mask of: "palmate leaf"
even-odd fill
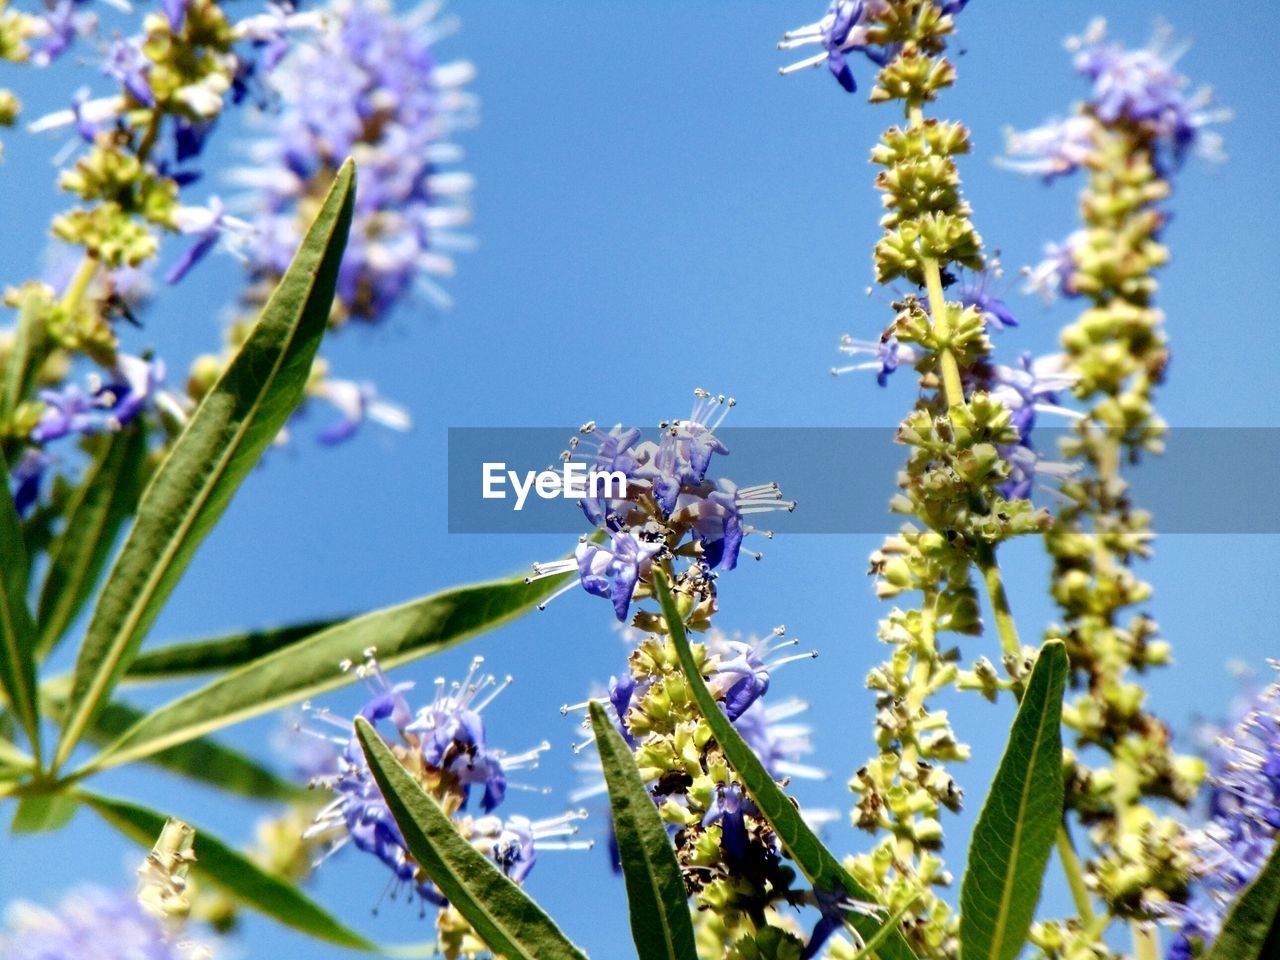
[[[348,160],[337,175],[328,196],[289,267],[239,351],[203,401],[144,491],[136,520],[101,592],[76,663],[68,716],[55,756],[55,766],[65,761],[114,687],[202,540],[224,512],[238,486],[277,435],[302,398],[316,352],[327,325],[339,267],[351,219],[354,194],[354,168]]]
[[[29,738],[34,756],[40,756],[39,701],[35,667],[36,627],[26,602],[28,562],[21,524],[10,491],[8,472],[3,457],[0,456],[0,512],[0,684],[10,707]]]
[[[565,579],[553,576],[530,584],[522,577],[454,588],[398,606],[372,612],[334,626],[257,659],[151,712],[86,765],[86,772],[136,760],[216,730],[352,682],[353,676],[338,669],[340,662],[362,660],[366,649],[375,646],[380,663],[389,668],[406,661],[441,651],[514,618],[535,607]]]
[[[733,726],[708,688],[695,660],[671,589],[663,573],[655,570],[653,585],[691,692],[725,756],[760,811],[772,827],[793,861],[799,866],[816,891],[826,895],[872,902],[876,899],[855,880],[805,823],[796,806],[778,786],[756,755]],[[893,934],[882,939],[879,949],[880,960],[917,960],[898,928],[892,920]],[[864,941],[870,941],[889,922],[850,910],[845,916]]]
[[[147,451],[146,433],[140,425],[101,437],[101,449],[88,467],[67,508],[65,524],[61,533],[50,546],[48,570],[43,582],[37,608],[38,654],[43,656],[53,648],[79,613],[95,587],[119,532],[136,507],[140,493],[141,472]]]
[[[589,703],[590,717],[608,789],[620,861],[626,884],[632,933],[639,960],[698,960],[685,884],[667,830],[642,780],[631,749],[597,701]]]
[[[1280,955],[1280,846],[1278,844],[1256,878],[1241,893],[1234,902],[1223,923],[1222,929],[1206,956],[1206,960],[1273,960]]]
[[[1027,935],[1040,894],[1043,876],[1062,819],[1064,798],[1061,726],[1063,692],[1069,661],[1061,641],[1050,641],[1042,647],[1019,707],[1003,757],[974,830],[961,893],[960,940],[964,960],[1011,960],[1019,954]]]
[[[166,680],[220,671],[241,666],[342,622],[342,618],[327,618],[295,624],[249,631],[242,631],[215,638],[174,644],[139,654],[126,669],[123,681]]]
[[[587,960],[583,954],[532,899],[498,869],[494,862],[466,841],[449,818],[403,767],[370,723],[362,718],[356,718],[356,730],[371,772],[404,838],[409,853],[451,905],[458,910],[487,945],[506,960]]]
[[[357,933],[348,929],[303,893],[290,881],[265,870],[208,831],[196,826],[195,863],[192,870],[196,879],[209,881],[238,902],[283,924],[320,939],[343,946],[366,951],[378,951],[378,947]],[[146,849],[150,849],[168,819],[166,815],[131,802],[80,790],[77,796],[110,825]]]

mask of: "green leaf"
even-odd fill
[[[340,170],[320,212],[244,344],[203,401],[144,491],[136,520],[101,592],[76,664],[68,718],[56,752],[55,766],[65,761],[137,651],[145,635],[203,539],[224,512],[238,486],[277,435],[302,398],[316,352],[328,322],[333,294],[351,217],[354,192],[354,169],[349,160]]]
[[[816,891],[875,903],[875,898],[855,880],[805,823],[796,806],[778,786],[759,759],[731,723],[706,685],[690,648],[683,623],[666,578],[661,571],[655,571],[653,585],[691,692],[728,761],[764,817],[771,825],[793,861],[799,866]],[[879,952],[882,960],[916,960],[914,955],[895,923],[892,935],[884,940]],[[864,940],[869,941],[888,923],[855,911],[849,911],[846,918]]]
[[[534,607],[565,578],[551,577],[529,584],[521,577],[456,588],[349,620],[255,660],[152,712],[89,763],[88,769],[99,769],[132,761],[221,728],[338,687],[354,678],[338,669],[342,661],[360,662],[369,647],[375,647],[380,662],[388,668],[447,648],[516,617]]]
[[[40,756],[39,704],[35,665],[36,629],[25,598],[28,575],[28,562],[21,524],[10,494],[9,477],[4,461],[0,456],[0,585],[0,682],[8,702],[31,742],[33,755]]]
[[[1025,941],[1040,894],[1043,875],[1062,820],[1064,798],[1061,727],[1062,698],[1069,662],[1062,642],[1050,641],[1042,647],[1019,707],[1003,757],[972,835],[968,863],[961,891],[960,935],[963,960],[1011,960],[1018,955]]]
[[[211,639],[174,644],[141,654],[127,667],[124,680],[164,680],[219,671],[243,665],[342,622],[340,618],[328,618],[303,623],[235,633]]]
[[[193,824],[196,831],[194,877],[209,881],[235,900],[279,922],[316,938],[343,946],[366,951],[377,951],[378,947],[357,933],[344,926],[304,894],[289,880],[265,870],[208,831]],[[126,800],[80,791],[80,798],[113,827],[146,849],[150,849],[167,821],[167,816]]]
[[[686,889],[672,844],[656,807],[638,772],[632,751],[598,702],[589,703],[591,721],[608,789],[619,856],[627,890],[633,939],[640,960],[698,960]]]
[[[1205,960],[1273,960],[1280,955],[1280,844],[1272,852],[1267,862],[1253,882],[1240,893],[1227,914],[1222,929],[1207,955]]]
[[[69,823],[78,809],[78,800],[74,795],[63,793],[34,795],[22,797],[19,801],[11,827],[13,833],[28,834],[56,831]]]
[[[587,960],[584,955],[534,902],[489,859],[464,838],[444,812],[403,767],[370,723],[357,717],[356,730],[372,774],[404,838],[410,855],[450,904],[458,910],[492,951],[509,960]]]
[[[139,426],[102,437],[101,449],[86,471],[67,508],[64,529],[51,546],[49,564],[37,606],[38,654],[43,656],[53,648],[79,613],[95,587],[120,530],[137,505],[147,449],[146,431]]]
[[[41,298],[28,291],[22,298],[18,320],[3,372],[3,383],[0,389],[0,422],[8,421],[19,405],[27,396],[38,368],[42,362],[44,334],[41,312]]]
[[[208,784],[220,790],[258,800],[295,800],[306,792],[303,788],[282,778],[256,761],[234,749],[204,737],[153,754],[145,758],[145,762],[185,778]],[[139,722],[146,715],[134,707],[118,701],[111,701],[99,712],[85,736],[86,740],[98,745],[107,744]],[[43,706],[57,719],[57,712],[66,706],[45,688]]]

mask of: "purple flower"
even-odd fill
[[[318,436],[319,442],[326,445],[334,445],[350,439],[364,422],[370,421],[401,432],[411,429],[412,421],[405,408],[380,398],[373,383],[327,378],[311,389],[311,394],[330,403],[340,413],[340,419],[324,429]]]
[[[782,68],[779,73],[785,75],[825,63],[841,87],[850,92],[856,91],[856,82],[846,56],[849,52],[861,52],[873,63],[883,66],[896,52],[896,48],[879,47],[870,43],[868,36],[869,25],[886,7],[885,0],[831,0],[824,17],[814,23],[785,33],[779,45],[779,49],[791,49],[818,44],[823,51]]]
[[[439,64],[432,43],[436,29],[420,15],[398,13],[383,0],[337,0],[312,42],[295,44],[271,75],[281,109],[270,117],[271,135],[251,147],[255,166],[239,171],[239,181],[253,189],[261,227],[251,251],[251,270],[268,276],[284,272],[303,230],[306,197],[351,153],[359,154],[361,174],[352,229],[338,280],[338,298],[347,315],[372,322],[379,320],[411,294],[422,291],[441,303],[448,299],[432,279],[453,273],[453,254],[469,244],[456,230],[468,222],[471,178],[450,168],[461,154],[447,139],[471,121],[475,106],[463,88],[473,72],[468,64]],[[274,29],[264,19],[253,36],[264,38]],[[281,51],[261,39],[273,60]]]
[[[876,371],[877,383],[882,387],[886,386],[890,375],[903,363],[914,365],[921,357],[913,347],[901,344],[896,338],[889,336],[877,341],[868,341],[856,339],[846,335],[841,338],[839,351],[851,357],[869,355],[872,359],[840,367],[833,367],[831,371],[832,375],[871,370]]]
[[[10,473],[11,493],[15,509],[20,517],[24,517],[39,498],[40,484],[46,469],[52,461],[39,447],[27,447]]]
[[[810,652],[769,657],[799,644],[796,638],[780,640],[785,634],[785,628],[779,627],[762,639],[745,640],[728,637],[718,632],[712,632],[704,641],[708,654],[715,658],[715,672],[708,685],[722,703],[727,717],[732,721],[737,721],[768,691],[772,673],[787,663],[814,658],[816,653]]]
[[[1062,244],[1050,243],[1044,247],[1045,258],[1037,265],[1025,269],[1026,279],[1025,291],[1038,293],[1046,303],[1051,302],[1058,296],[1075,297],[1078,293],[1072,280],[1076,267],[1076,253],[1087,241],[1088,235],[1085,230],[1078,230],[1069,235]]]
[[[173,937],[163,922],[145,911],[134,894],[85,887],[65,896],[54,910],[23,901],[13,902],[6,911],[6,925],[0,932],[0,954],[8,960],[176,960],[192,956],[193,944],[188,937]]]
[[[1193,837],[1198,858],[1192,901],[1186,906],[1167,910],[1167,921],[1180,928],[1168,956],[1173,960],[1197,956],[1213,942],[1236,895],[1255,878],[1275,849],[1280,822],[1280,683],[1273,683],[1254,698],[1235,727],[1223,735],[1211,757],[1208,821]],[[1280,670],[1280,662],[1272,661],[1272,667]]]
[[[120,82],[132,97],[145,107],[155,107],[155,98],[147,77],[152,64],[144,55],[138,42],[133,40],[114,42],[103,68],[105,73]]]
[[[175,34],[181,33],[184,28],[189,4],[189,0],[161,0],[161,5],[169,24],[171,31]]]
[[[176,284],[225,237],[232,237],[234,242],[243,242],[253,231],[252,225],[241,219],[227,214],[221,200],[216,196],[211,198],[207,207],[181,207],[174,216],[180,233],[195,237],[195,242],[180,256],[165,276],[166,283]]]
[[[997,162],[1006,169],[1041,176],[1047,182],[1078,170],[1096,150],[1097,121],[1089,115],[1076,115],[1063,120],[1053,120],[1039,127],[1024,131],[1007,131],[1006,136],[1006,158],[998,158]]]
[[[1171,35],[1167,28],[1162,29],[1147,46],[1131,50],[1107,40],[1105,20],[1093,21],[1083,37],[1072,38],[1070,45],[1076,52],[1075,68],[1093,83],[1088,107],[1105,125],[1125,121],[1143,127],[1176,163],[1192,148],[1213,159],[1220,159],[1221,137],[1205,129],[1210,124],[1229,118],[1228,111],[1211,110],[1212,94],[1206,89],[1188,93],[1189,80],[1176,70],[1176,64],[1185,49],[1170,49]]]
[[[465,680],[449,685],[438,679],[433,700],[414,714],[405,696],[414,686],[410,683],[391,684],[370,652],[369,658],[356,672],[368,683],[372,696],[358,714],[376,726],[390,725],[402,748],[417,758],[410,768],[422,771],[424,786],[451,810],[464,810],[474,787],[482,788],[481,808],[487,815],[504,800],[511,772],[536,766],[539,755],[549,747],[545,743],[516,756],[489,748],[481,713],[510,682],[510,677],[500,683],[491,675],[479,675],[482,658],[475,659]],[[318,718],[339,731],[338,736],[312,734],[337,745],[336,773],[313,779],[313,784],[331,790],[336,796],[320,813],[306,836],[331,840],[330,854],[349,843],[379,859],[391,870],[399,885],[409,885],[422,900],[442,906],[445,901],[420,873],[370,771],[351,723],[322,710],[315,712]],[[520,877],[532,866],[532,853],[529,849]],[[459,824],[465,835],[471,822]]]

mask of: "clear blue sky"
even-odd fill
[[[887,321],[885,303],[865,296],[879,208],[866,153],[891,113],[844,94],[824,72],[779,79],[778,35],[821,15],[823,2],[754,3],[588,2],[454,2],[464,28],[445,48],[476,63],[484,123],[463,139],[477,186],[477,252],[463,258],[451,314],[405,308],[385,328],[347,331],[329,350],[345,375],[370,378],[413,410],[418,428],[403,437],[368,432],[336,451],[298,442],[249,478],[221,526],[206,543],[153,634],[152,643],[310,616],[370,609],[561,554],[564,537],[447,535],[444,489],[447,426],[574,424],[590,418],[647,425],[684,412],[693,386],[737,396],[736,425],[893,426],[909,403],[909,384],[829,377],[839,334],[874,335]],[[1263,0],[1225,5],[1208,20],[1204,3],[1110,3],[1116,34],[1141,42],[1159,14],[1196,41],[1183,66],[1237,112],[1226,132],[1230,163],[1216,172],[1192,161],[1180,178],[1168,235],[1175,258],[1160,280],[1175,359],[1160,406],[1173,425],[1280,425],[1273,375],[1280,357],[1265,290],[1275,270],[1276,132],[1280,127],[1274,12]],[[873,536],[798,536],[769,543],[766,558],[721,579],[724,627],[761,631],[782,622],[823,655],[778,675],[774,695],[801,694],[812,701],[819,761],[832,779],[795,787],[805,804],[848,808],[844,781],[868,754],[872,704],[861,678],[882,653],[873,632],[882,612],[863,573]],[[1075,182],[1046,188],[994,168],[1003,129],[1065,111],[1081,91],[1060,44],[1104,4],[975,0],[961,17],[959,83],[939,108],[973,128],[975,151],[962,168],[980,231],[1011,268],[1035,259],[1042,244],[1073,229]],[[1166,537],[1146,572],[1157,588],[1155,610],[1179,662],[1151,679],[1154,704],[1177,727],[1222,710],[1238,689],[1225,664],[1234,657],[1257,666],[1278,653],[1267,599],[1280,543],[1267,537]],[[438,674],[457,675],[477,651],[518,681],[488,712],[490,739],[519,750],[545,736],[555,745],[536,777],[555,797],[513,796],[508,809],[554,813],[572,783],[574,725],[557,711],[621,668],[625,654],[606,603],[574,595],[471,645],[400,671],[425,686]],[[3,841],[0,888],[47,899],[76,881],[127,882],[138,851],[84,813],[59,835]],[[623,890],[599,852],[545,854],[529,889],[594,957],[629,955]],[[17,282],[35,270],[39,234],[56,205],[49,159],[59,139],[36,141],[6,133],[0,281]],[[154,342],[180,371],[189,356],[215,343],[238,268],[217,258],[158,299],[135,346]],[[390,906],[370,916],[385,879],[380,865],[350,853],[324,866],[312,892],[346,921],[379,940],[401,943],[431,934],[414,909]],[[101,784],[243,841],[251,835],[256,808],[148,771],[112,774]],[[947,821],[954,870],[1010,717],[971,695],[946,704],[979,758],[957,772],[971,799],[964,815]],[[1024,636],[1035,638],[1049,619],[1044,565],[1031,543],[1006,553],[1012,599]],[[343,954],[250,917],[240,955],[323,960]],[[1021,328],[1005,334],[1001,349],[1047,351],[1069,313],[1020,300]],[[230,730],[228,740],[269,759],[273,719]],[[33,116],[63,100],[10,70]],[[864,849],[868,839],[840,823],[830,833],[836,851]],[[228,123],[209,162],[226,158],[237,131]],[[1230,494],[1232,464],[1205,464]],[[974,641],[965,657],[993,652],[993,642]]]

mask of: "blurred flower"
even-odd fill
[[[1095,136],[1097,121],[1089,115],[1076,115],[1064,119],[1052,120],[1042,126],[1023,131],[1005,130],[1007,158],[996,158],[999,165],[1014,171],[1042,176],[1046,182],[1070,173],[1081,167],[1096,149]]]
[[[411,429],[412,421],[407,409],[379,397],[375,386],[371,383],[329,378],[326,377],[309,390],[310,395],[331,403],[341,418],[324,429],[317,438],[322,444],[331,445],[343,442],[353,436],[366,419],[398,431]]]
[[[1078,295],[1071,278],[1076,269],[1075,250],[1088,239],[1087,230],[1077,230],[1068,236],[1062,244],[1050,243],[1044,247],[1045,257],[1037,265],[1025,269],[1026,282],[1024,291],[1038,293],[1045,302],[1052,302],[1058,295],[1073,297]]]
[[[166,274],[165,279],[168,284],[176,284],[221,241],[227,242],[230,247],[237,250],[245,245],[253,232],[253,226],[245,220],[228,214],[220,199],[211,196],[207,206],[182,206],[175,212],[175,220],[178,232],[195,238],[195,242],[183,253]]]
[[[0,954],[8,960],[197,960],[211,956],[206,944],[173,938],[165,924],[142,908],[136,896],[87,887],[64,897],[54,911],[22,900],[11,904],[6,912],[6,927],[0,931]]]
[[[311,200],[326,189],[334,171],[349,154],[355,158],[360,172],[354,220],[338,283],[338,298],[346,316],[377,322],[415,289],[428,291],[439,301],[446,298],[429,278],[453,273],[452,253],[468,245],[454,230],[469,221],[470,176],[445,169],[462,155],[447,139],[474,118],[474,101],[462,88],[474,73],[468,63],[439,64],[433,46],[451,25],[433,19],[433,4],[403,15],[381,0],[335,0],[326,11],[326,23],[312,42],[296,45],[273,72],[272,83],[279,97],[280,112],[270,117],[271,135],[250,147],[253,166],[239,171],[238,181],[253,188],[252,205],[257,209],[260,230],[252,251],[251,269],[266,279],[284,272],[304,229]]]
[[[1274,850],[1280,828],[1280,682],[1274,682],[1254,698],[1235,727],[1223,733],[1211,758],[1208,822],[1192,836],[1199,860],[1190,904],[1166,908],[1168,920],[1179,928],[1168,954],[1169,960],[1185,960],[1202,955],[1217,935],[1232,901],[1257,875]],[[1272,661],[1272,667],[1280,670],[1280,662]]]
[[[841,338],[839,351],[851,357],[867,355],[873,359],[839,367],[833,367],[831,372],[834,376],[852,372],[875,371],[877,382],[882,387],[886,386],[890,375],[903,363],[911,365],[920,360],[920,355],[913,347],[902,344],[894,337],[889,336],[877,341],[869,341],[856,339],[846,335]]]
[[[1230,118],[1229,111],[1208,109],[1214,100],[1208,88],[1188,94],[1189,79],[1176,71],[1176,64],[1188,47],[1171,47],[1172,34],[1167,25],[1161,25],[1148,46],[1131,50],[1106,39],[1106,21],[1100,18],[1092,22],[1084,35],[1070,39],[1068,47],[1075,51],[1075,68],[1093,82],[1089,106],[1098,119],[1107,124],[1125,121],[1141,126],[1178,161],[1191,148],[1212,159],[1221,159],[1221,138],[1206,129],[1207,125]]]

